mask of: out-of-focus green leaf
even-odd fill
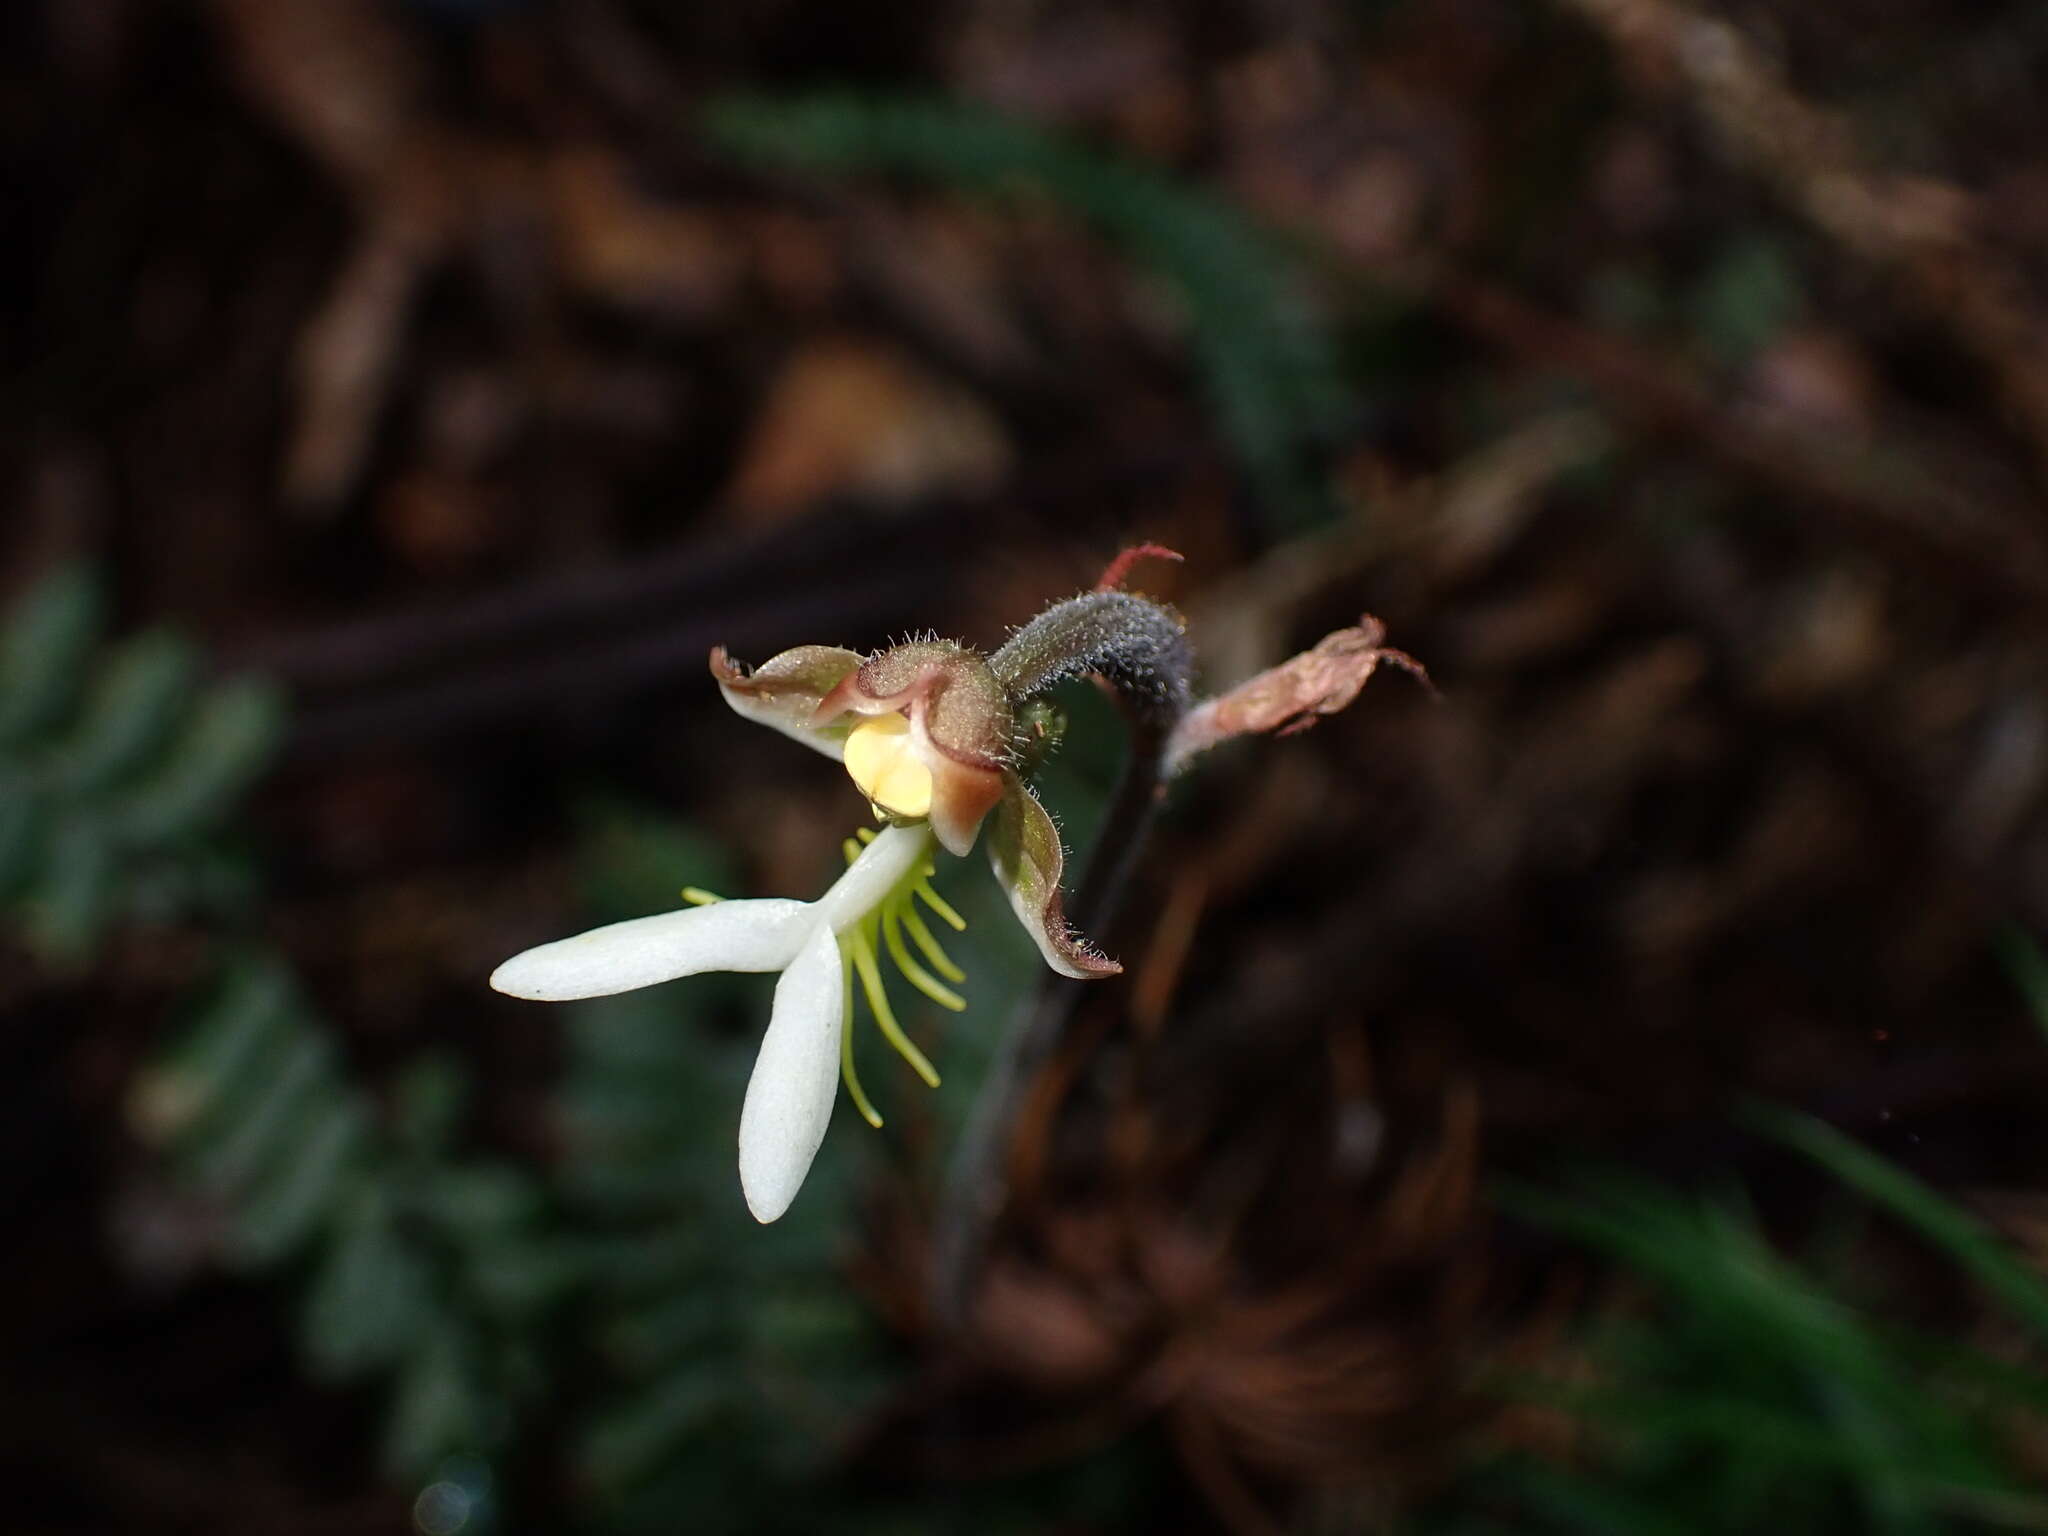
[[[391,1131],[395,1144],[418,1156],[429,1157],[445,1153],[452,1143],[469,1099],[469,1084],[458,1064],[441,1054],[431,1054],[415,1061],[401,1074],[393,1089]]]
[[[1531,1461],[1520,1466],[1519,1489],[1539,1510],[1560,1521],[1568,1530],[1602,1536],[1697,1536],[1701,1528],[1674,1511],[1661,1508],[1624,1487],[1604,1486],[1598,1481],[1573,1477],[1542,1463]]]
[[[392,1474],[422,1477],[447,1455],[495,1446],[499,1429],[491,1409],[476,1389],[479,1373],[471,1342],[454,1326],[442,1326],[421,1340],[404,1362],[384,1440],[383,1461]]]
[[[44,807],[39,796],[23,785],[0,786],[0,900],[16,896],[41,866],[46,832]]]
[[[86,569],[73,566],[50,574],[16,609],[0,638],[0,746],[15,743],[56,723],[76,701],[104,617],[105,599],[100,585]]]
[[[617,1359],[658,1365],[705,1349],[731,1331],[736,1321],[720,1297],[682,1290],[643,1310],[632,1311],[611,1323],[604,1336],[607,1352]]]
[[[281,1030],[235,1092],[216,1097],[209,1123],[195,1139],[191,1155],[194,1168],[207,1186],[227,1192],[247,1189],[288,1155],[304,1133],[310,1117],[341,1091],[334,1077],[332,1048],[325,1039],[305,1032]]]
[[[235,965],[201,1005],[197,1019],[186,1036],[151,1070],[160,1076],[176,1079],[185,1114],[165,1127],[174,1133],[187,1129],[226,1099],[242,1091],[266,1050],[285,1036],[294,996],[289,977],[277,966],[262,960],[245,960]]]
[[[345,1078],[335,1041],[275,958],[244,960],[201,1004],[188,1035],[145,1075],[138,1090],[137,1122],[172,1148],[186,1177],[227,1205],[231,1221],[228,1256],[255,1270],[306,1259],[302,1341],[310,1367],[324,1378],[396,1375],[389,1430],[395,1469],[412,1476],[442,1454],[491,1451],[506,1429],[514,1399],[539,1392],[551,1374],[533,1339],[545,1313],[579,1283],[582,1255],[544,1225],[548,1209],[532,1179],[508,1167],[456,1160],[451,1149],[466,1090],[459,1067],[444,1057],[428,1057],[399,1075],[390,1131],[377,1125],[367,1098]]]
[[[1908,1536],[1952,1530],[1959,1515],[2032,1529],[2048,1521],[2048,1506],[2030,1494],[2006,1447],[2006,1426],[2037,1400],[2037,1382],[2020,1372],[2021,1390],[1965,1346],[1920,1339],[1882,1322],[1861,1290],[1826,1284],[1774,1248],[1735,1190],[1710,1200],[1611,1175],[1583,1180],[1567,1193],[1509,1190],[1505,1204],[1544,1225],[1579,1237],[1649,1283],[1651,1307],[1604,1323],[1587,1344],[1594,1375],[1569,1385],[1523,1380],[1504,1388],[1571,1412],[1589,1435],[1584,1469],[1503,1462],[1484,1483],[1539,1519],[1540,1530],[1604,1529],[1882,1531]],[[1988,1234],[1905,1175],[1815,1121],[1759,1110],[1751,1121],[1810,1153],[1844,1180],[1938,1238],[1944,1251],[1973,1271],[1985,1264]],[[2010,1260],[1991,1245],[1989,1274]]]
[[[581,1278],[581,1269],[573,1254],[558,1245],[538,1243],[529,1237],[525,1241],[499,1240],[473,1252],[465,1269],[466,1287],[484,1316],[504,1325],[512,1342],[518,1343],[524,1331],[538,1315],[562,1298]]]
[[[2043,1343],[2048,1343],[2048,1283],[2023,1263],[1977,1219],[1934,1193],[1920,1181],[1817,1119],[1759,1106],[1746,1110],[1746,1118],[1756,1129],[1800,1150],[1935,1243],[2028,1325]]]
[[[91,820],[71,819],[56,827],[47,845],[44,874],[28,904],[26,927],[31,944],[52,962],[72,968],[87,960],[114,916],[116,893],[116,850],[104,826]]]
[[[1999,933],[1997,942],[1999,955],[2043,1036],[2048,1036],[2048,956],[2033,937],[2018,927],[2009,925]]]
[[[252,1270],[285,1269],[305,1281],[302,1345],[311,1370],[328,1377],[398,1374],[391,1441],[397,1465],[419,1472],[448,1452],[490,1450],[503,1438],[513,1397],[537,1391],[549,1375],[533,1340],[543,1312],[574,1288],[582,1261],[576,1246],[543,1229],[550,1212],[531,1179],[510,1169],[456,1160],[452,1147],[465,1096],[462,1071],[445,1060],[425,1060],[395,1086],[391,1133],[345,1071],[344,1053],[276,955],[262,953],[229,963],[170,1046],[137,1072],[128,1099],[129,1123],[189,1187],[224,1209],[218,1256]],[[102,597],[90,575],[74,569],[49,579],[13,610],[0,637],[0,897],[29,940],[57,962],[83,963],[119,918],[161,921],[231,912],[253,884],[248,861],[220,834],[281,736],[281,695],[257,678],[202,688],[195,653],[177,636],[150,633],[98,653]]]
[[[333,1228],[331,1244],[318,1267],[307,1296],[302,1322],[306,1353],[317,1372],[332,1379],[351,1379],[402,1360],[434,1317],[427,1273],[417,1254],[397,1236],[387,1191],[367,1179],[343,1205]]]
[[[235,1234],[237,1255],[246,1265],[266,1267],[301,1249],[336,1202],[337,1189],[358,1170],[367,1132],[360,1109],[346,1098],[324,1100],[313,1107],[310,1120],[300,1123],[292,1143],[252,1189],[236,1213]]]
[[[527,1178],[505,1166],[454,1164],[437,1169],[416,1196],[435,1221],[460,1241],[486,1241],[527,1224],[538,1213],[539,1193]]]
[[[247,885],[246,872],[219,843],[228,812],[266,762],[278,738],[282,715],[276,690],[250,679],[202,690],[196,684],[197,660],[189,644],[173,634],[147,633],[98,652],[104,599],[97,582],[83,569],[66,569],[48,578],[16,606],[0,638],[0,894],[28,941],[48,963],[74,969],[86,963],[121,919],[165,921],[194,912],[227,911]]]
[[[197,662],[190,646],[175,636],[159,633],[139,636],[122,644],[102,666],[70,731],[53,747],[55,775],[75,792],[90,793],[103,790],[147,761],[168,740],[192,692]]]
[[[729,1399],[730,1390],[712,1369],[669,1372],[657,1389],[599,1420],[583,1441],[582,1469],[595,1485],[616,1495],[630,1489],[653,1472],[673,1449],[699,1431]]]
[[[165,758],[122,801],[118,812],[126,836],[147,843],[191,832],[216,820],[264,767],[281,736],[284,714],[281,694],[266,684],[245,680],[220,687],[205,697],[173,741]]]
[[[1797,321],[1804,301],[1796,270],[1785,248],[1777,240],[1750,233],[1728,243],[1710,265],[1693,293],[1690,305],[1693,326],[1714,352],[1730,363],[1742,363],[1779,338]]]

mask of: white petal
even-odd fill
[[[741,1117],[738,1137],[740,1182],[750,1211],[762,1223],[775,1221],[788,1208],[808,1173],[829,1123],[839,1081],[844,992],[840,954],[830,927],[819,924],[776,986],[771,1019],[750,1078]]]
[[[910,826],[893,826],[883,829],[816,904],[819,918],[836,932],[843,932],[873,911],[893,887],[929,856],[932,845],[931,831],[925,824]]]
[[[767,971],[783,969],[792,961],[816,920],[808,903],[785,899],[725,901],[616,923],[523,952],[500,965],[490,978],[494,989],[520,998],[555,1001],[610,995],[705,971]]]

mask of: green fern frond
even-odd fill
[[[83,683],[86,668],[104,622],[105,598],[99,583],[85,568],[73,566],[54,572],[18,606],[0,636],[0,746],[14,746],[46,730],[67,710]]]
[[[1303,294],[1281,245],[1228,205],[1163,173],[1127,162],[1017,119],[981,108],[927,99],[827,93],[795,97],[731,97],[712,102],[701,121],[712,143],[751,163],[833,175],[896,173],[916,176],[967,192],[1009,198],[1037,197],[1065,209],[1115,240],[1170,285],[1184,309],[1197,362],[1219,421],[1258,490],[1275,508],[1297,523],[1325,516],[1330,498],[1314,463],[1349,410],[1350,396],[1328,324]]]
[[[578,1268],[551,1229],[546,1203],[535,1181],[510,1168],[458,1159],[450,1147],[461,1094],[460,1074],[437,1060],[418,1064],[400,1082],[389,1120],[348,1078],[333,1038],[276,956],[239,961],[200,1003],[183,1037],[133,1086],[133,1124],[225,1218],[221,1258],[251,1271],[288,1270],[304,1279],[301,1344],[311,1375],[336,1382],[383,1378],[391,1384],[385,1460],[394,1475],[419,1478],[451,1455],[492,1455],[502,1450],[520,1407],[540,1385],[532,1336],[576,1282]]]
[[[244,887],[222,837],[232,812],[272,754],[282,729],[282,703],[275,689],[252,679],[205,685],[190,647],[175,636],[152,632],[110,644],[101,637],[106,600],[98,582],[82,568],[57,571],[18,605],[0,638],[0,893],[32,945],[51,963],[84,963],[116,921],[141,915],[157,919],[230,903]]]

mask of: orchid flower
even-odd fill
[[[881,1125],[854,1069],[850,1028],[855,975],[883,1034],[929,1085],[939,1077],[896,1021],[880,977],[883,955],[923,993],[955,1011],[965,1003],[946,983],[963,979],[917,911],[919,901],[956,930],[965,924],[930,885],[936,854],[967,855],[992,811],[989,858],[1016,914],[1052,970],[1078,979],[1114,975],[1122,968],[1068,929],[1058,884],[1064,857],[1054,823],[1025,784],[1013,696],[985,657],[952,642],[921,639],[864,657],[848,650],[811,645],[784,652],[751,671],[715,649],[710,670],[731,708],[839,760],[886,827],[846,843],[848,869],[819,900],[723,900],[688,889],[684,909],[621,922],[526,951],[497,967],[490,984],[513,997],[557,1001],[608,995],[707,971],[780,972],[768,1026],[748,1085],[738,1134],[741,1185],[750,1210],[763,1223],[779,1218],[797,1194],[826,1132],[840,1077],[866,1120]]]
[[[1292,731],[1347,705],[1381,659],[1420,671],[1406,655],[1385,649],[1371,618],[1214,700],[1191,699],[1191,662],[1179,617],[1160,603],[1116,589],[1134,559],[1177,554],[1146,544],[1121,554],[1094,590],[1052,605],[989,656],[936,637],[908,641],[868,655],[814,644],[785,651],[751,671],[715,648],[709,668],[730,707],[839,761],[885,828],[845,840],[846,871],[818,900],[727,900],[686,888],[687,908],[614,924],[517,954],[493,972],[491,985],[515,997],[553,1001],[603,996],[708,971],[780,972],[769,1021],[746,1092],[738,1132],[740,1181],[750,1211],[763,1223],[778,1219],[793,1201],[824,1138],[840,1078],[869,1124],[882,1124],[855,1072],[851,1028],[855,976],[883,1035],[930,1086],[939,1076],[898,1025],[880,977],[884,956],[927,997],[956,1011],[965,1005],[949,984],[963,980],[918,912],[919,902],[956,930],[965,925],[931,886],[938,854],[966,857],[989,820],[988,860],[1018,919],[1053,972],[1083,980],[1116,975],[1122,968],[1068,926],[1061,897],[1063,852],[1055,825],[1029,788],[1029,775],[1051,738],[1045,693],[1064,678],[1091,674],[1115,691],[1133,733],[1133,761],[1151,765],[1138,788],[1148,797],[1189,759],[1219,742],[1251,732]]]

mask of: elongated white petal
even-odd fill
[[[557,1001],[609,995],[707,971],[767,972],[788,967],[815,921],[808,903],[785,899],[725,901],[616,923],[525,951],[497,967],[490,984],[498,991],[526,999]]]
[[[854,925],[875,909],[892,888],[930,855],[932,840],[929,828],[923,825],[893,826],[883,829],[816,904],[820,920],[838,933]]]
[[[839,1079],[841,1034],[844,1026],[844,989],[838,945],[830,928],[820,923],[814,929],[776,987],[772,1015],[749,1082],[739,1126],[739,1171],[744,1194],[751,1213],[762,1223],[773,1222],[788,1208],[808,1173],[829,1123]]]

